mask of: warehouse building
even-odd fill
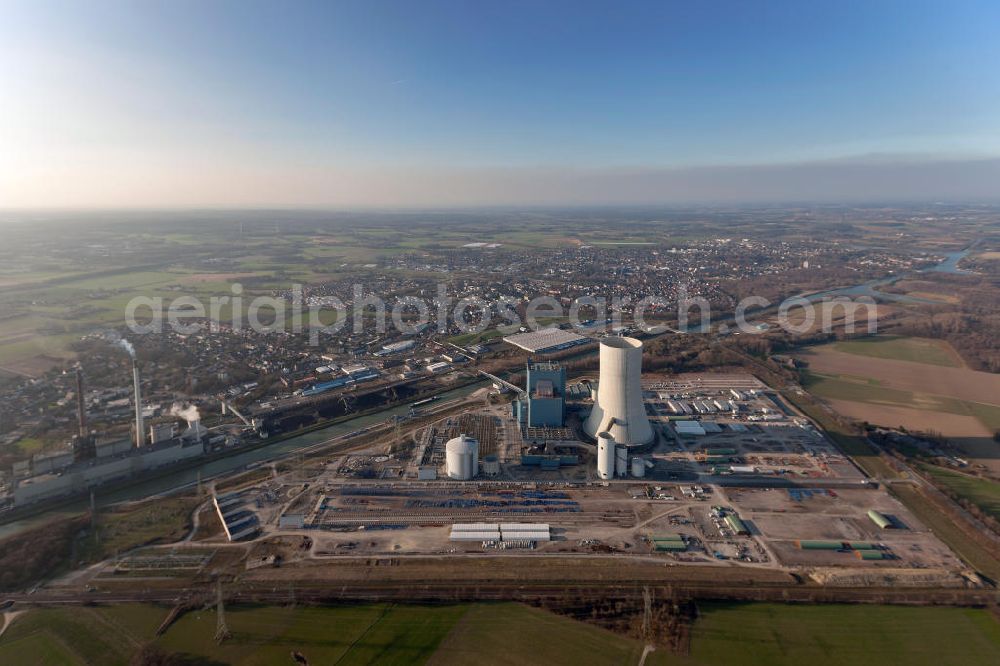
[[[867,513],[868,517],[881,529],[888,529],[894,526],[892,520],[885,516],[885,515],[874,509],[870,509]]]
[[[504,337],[503,341],[532,353],[538,354],[555,352],[591,342],[591,339],[579,335],[575,333],[554,327],[551,327]]]
[[[750,531],[746,524],[735,514],[730,513],[725,516],[725,521],[727,525],[735,534],[747,536],[750,536]]]

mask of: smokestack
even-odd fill
[[[78,365],[76,368],[76,387],[77,397],[78,427],[79,435],[82,439],[87,436],[87,421],[84,397],[84,390],[82,368]]]
[[[142,412],[142,404],[140,382],[140,374],[137,361],[133,356],[133,372],[135,403],[135,418],[136,440],[136,447],[141,448],[145,446],[145,433],[144,422]]]

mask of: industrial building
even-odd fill
[[[600,372],[597,394],[592,411],[584,425],[585,433],[596,438],[598,432],[608,432],[618,444],[631,447],[645,445],[653,440],[654,434],[646,413],[641,382],[642,342],[633,338],[621,337],[607,337],[600,342]]]
[[[572,332],[553,327],[503,337],[503,341],[535,354],[548,353],[559,351],[590,342],[590,338],[583,337]]]
[[[205,448],[201,440],[189,441],[175,439],[147,445],[140,449],[134,448],[126,441],[125,452],[113,453],[114,446],[98,447],[98,456],[92,459],[75,462],[52,472],[47,472],[19,480],[13,492],[14,506],[20,506],[42,500],[75,494],[105,483],[134,476],[147,471],[204,455]],[[108,456],[100,456],[102,450],[108,450]]]
[[[566,371],[564,367],[555,362],[533,362],[529,360],[527,364],[527,393],[518,399],[515,410],[518,420],[530,427],[538,428],[545,427],[563,427],[565,420]]]
[[[686,551],[688,547],[682,534],[673,534],[651,537],[649,541],[653,544],[655,552],[681,552]]]
[[[232,493],[220,496],[213,493],[212,500],[227,539],[232,542],[254,535],[259,531],[259,521],[255,513],[249,509],[245,499],[241,493]]]
[[[750,531],[746,524],[735,513],[727,513],[724,519],[728,527],[732,530],[734,534],[741,535],[750,535]]]
[[[457,523],[452,525],[450,536],[450,541],[511,542],[546,542],[551,540],[550,527],[547,523]]]
[[[141,390],[141,375],[133,351],[129,349],[132,360],[134,415],[133,433],[134,442],[127,439],[99,442],[95,432],[88,432],[85,406],[83,402],[83,379],[81,370],[76,371],[78,432],[72,439],[70,452],[33,457],[29,464],[14,465],[15,482],[11,494],[14,506],[18,507],[37,502],[77,494],[106,483],[128,478],[159,468],[202,456],[211,440],[209,432],[201,427],[199,421],[193,421],[189,430],[178,438],[174,423],[151,424],[147,433]]]
[[[402,341],[383,345],[379,351],[375,352],[375,356],[383,356],[400,353],[414,348],[416,344],[414,340],[404,340]]]
[[[894,524],[893,524],[892,520],[880,512],[874,509],[870,509],[867,513],[868,517],[881,529],[885,529],[892,528]]]

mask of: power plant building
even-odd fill
[[[600,341],[600,372],[597,394],[592,411],[584,425],[585,432],[596,439],[597,433],[608,432],[618,444],[631,447],[645,445],[653,440],[654,434],[645,410],[641,381],[642,341],[626,337],[608,337]]]
[[[565,368],[558,363],[548,362],[533,362],[529,361],[527,365],[527,411],[526,420],[528,427],[562,427],[565,419],[565,395],[566,377]]]

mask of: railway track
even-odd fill
[[[661,582],[645,580],[627,581],[574,580],[497,582],[484,579],[445,581],[340,581],[325,583],[313,581],[282,581],[235,582],[224,586],[225,599],[231,603],[286,603],[292,595],[297,602],[328,603],[365,602],[449,603],[479,601],[566,602],[590,599],[642,601],[644,590],[648,588],[656,599],[684,599],[782,602],[787,603],[852,603],[996,607],[1000,600],[997,590],[950,588],[832,587],[748,580],[742,583],[717,583],[677,581]],[[139,603],[199,604],[212,602],[214,595],[209,586],[185,587],[82,593],[39,592],[33,595],[12,595],[6,598],[21,607]]]

